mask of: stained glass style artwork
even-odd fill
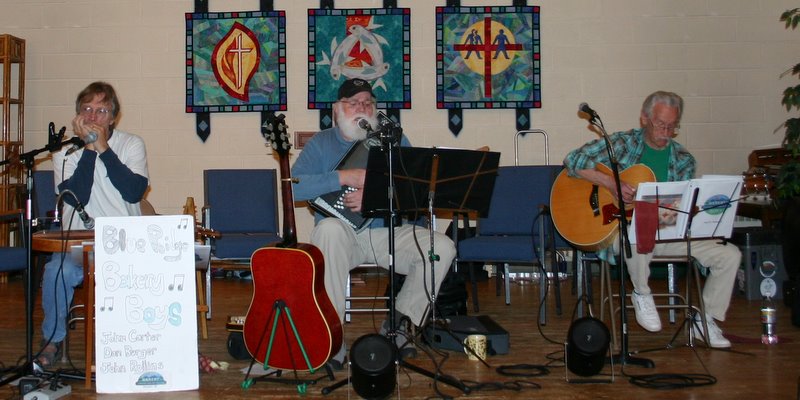
[[[540,24],[538,6],[493,6],[489,7],[436,7],[436,62],[437,80],[436,101],[438,109],[527,108],[541,108]]]
[[[387,8],[383,9],[308,9],[308,74],[309,78],[308,109],[329,109],[337,99],[338,88],[347,79],[360,78],[370,82],[377,99],[377,108],[406,109],[411,108],[410,8]]]
[[[257,12],[186,13],[186,113],[260,111],[282,111],[287,109],[285,11],[280,11]]]

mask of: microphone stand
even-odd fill
[[[395,224],[397,217],[397,211],[394,204],[395,187],[394,172],[394,153],[400,146],[402,135],[402,127],[395,125],[388,125],[375,132],[369,130],[368,134],[381,139],[381,151],[386,154],[388,169],[388,184],[387,197],[388,207],[386,212],[388,224],[388,244],[389,294],[389,327],[387,334],[392,346],[396,347],[397,328],[395,318],[396,313],[395,308],[396,297],[395,292],[395,282],[393,278],[395,273]],[[453,378],[429,371],[404,360],[399,351],[395,351],[396,358],[395,362],[400,366],[417,373],[454,387],[466,394],[470,393],[471,389],[461,382]],[[347,383],[346,379],[322,389],[322,394],[326,395]]]
[[[24,165],[26,172],[26,221],[24,234],[27,251],[24,285],[25,299],[26,336],[25,355],[25,363],[17,368],[15,372],[5,377],[0,383],[0,387],[10,383],[21,377],[34,374],[33,355],[32,349],[34,292],[32,264],[32,231],[34,226],[32,216],[33,166],[35,156],[46,151],[51,152],[59,150],[63,146],[72,142],[68,141],[58,142],[47,144],[44,148],[37,149],[21,154],[17,158],[13,157],[0,161],[0,166],[20,162]]]
[[[399,145],[402,135],[402,128],[398,126],[393,126],[384,128],[385,134],[381,135],[382,145],[382,149],[387,152],[388,172],[388,214],[390,219],[389,234],[389,275],[393,278],[395,271],[395,247],[394,224],[396,216],[396,211],[394,207],[394,198],[395,188],[393,164],[393,154],[394,150],[400,147]],[[471,389],[461,382],[453,378],[429,371],[416,365],[409,363],[402,358],[399,351],[397,351],[398,362],[400,366],[422,375],[451,386],[460,390],[466,394],[470,394]],[[395,347],[397,342],[393,339],[397,336],[397,328],[395,322],[395,303],[396,299],[394,283],[394,279],[390,279],[389,315],[390,323],[388,335]],[[433,285],[435,291],[435,278],[432,277]]]
[[[620,274],[620,282],[619,297],[621,302],[620,313],[620,318],[621,342],[619,354],[612,356],[612,363],[616,362],[623,365],[628,364],[636,365],[648,368],[654,368],[654,361],[644,358],[632,357],[628,349],[627,313],[625,303],[627,298],[626,291],[626,266],[625,259],[631,256],[631,248],[628,236],[628,224],[625,211],[625,205],[622,194],[620,174],[619,173],[619,164],[607,133],[600,118],[593,110],[589,115],[591,116],[590,123],[599,129],[604,140],[609,158],[616,188],[617,206],[618,210],[615,216],[619,221],[618,226],[619,253],[617,257]]]

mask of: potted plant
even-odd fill
[[[790,299],[786,299],[788,304],[792,304],[792,323],[796,326],[800,326],[800,261],[800,250],[796,244],[796,239],[800,234],[800,157],[800,117],[792,116],[780,125],[784,130],[783,146],[790,155],[779,171],[776,181],[778,197],[783,212],[782,229],[784,264],[790,277],[794,282],[794,292]],[[787,87],[784,91],[781,102],[789,112],[793,110],[800,111],[800,84]],[[795,30],[800,23],[800,7],[784,11],[779,20],[785,24],[785,28]],[[780,77],[791,76],[800,79],[800,62],[783,73]]]

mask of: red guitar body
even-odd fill
[[[274,369],[305,371],[318,369],[341,348],[343,337],[341,321],[327,294],[324,284],[324,262],[321,250],[310,244],[296,242],[293,199],[288,159],[289,142],[282,114],[268,125],[265,133],[273,148],[280,155],[282,196],[284,217],[283,242],[257,249],[250,258],[253,281],[253,295],[243,327],[243,336],[246,348],[256,361]]]
[[[323,254],[313,245],[301,243],[292,248],[266,247],[256,250],[251,258],[254,292],[244,325],[244,339],[247,349],[256,361],[264,364],[269,344],[270,336],[273,330],[273,322],[277,312],[276,302],[282,301],[288,309],[309,359],[310,366],[315,370],[324,365],[327,360],[339,351],[343,338],[342,328],[336,311],[326,293],[323,280],[324,272]],[[282,315],[278,320],[267,365],[272,368],[290,370],[309,370],[308,366],[284,311],[280,310]]]

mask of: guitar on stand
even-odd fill
[[[249,387],[253,381],[248,378],[254,362],[263,363],[264,369],[271,368],[279,370],[307,371],[314,372],[325,364],[329,358],[339,351],[343,340],[343,330],[337,313],[326,293],[324,285],[324,265],[322,252],[312,244],[297,243],[294,215],[294,205],[289,164],[289,150],[291,146],[283,115],[278,115],[264,126],[263,134],[279,157],[280,165],[283,220],[283,241],[256,250],[251,257],[251,266],[254,286],[253,296],[243,325],[243,336],[246,347],[253,359],[242,387]],[[277,380],[286,383],[299,383],[295,381]],[[328,370],[328,376],[332,379],[332,372]],[[303,384],[316,381],[302,381]]]

